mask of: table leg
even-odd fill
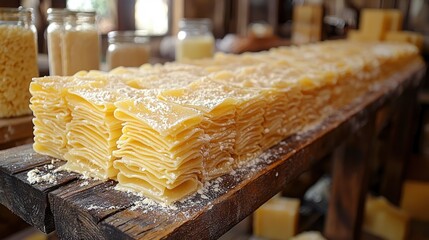
[[[385,143],[380,150],[379,157],[384,159],[384,173],[382,177],[381,184],[380,193],[384,196],[391,202],[397,205],[399,204],[406,165],[411,154],[413,141],[413,137],[415,132],[415,125],[417,109],[416,102],[416,91],[414,90],[405,92],[396,105],[397,109],[392,117],[390,131]]]
[[[369,165],[370,153],[375,140],[375,119],[371,117],[365,125],[352,136],[348,139],[334,152],[333,161],[332,185],[328,212],[324,232],[325,236],[330,239],[359,239],[363,217],[365,199],[367,193],[369,173]]]

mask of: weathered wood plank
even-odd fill
[[[68,190],[70,186],[64,186],[49,194],[54,214],[57,223],[57,232],[60,237],[70,239],[80,239],[88,237],[103,239],[147,239],[170,238],[191,239],[195,238],[206,239],[215,239],[252,212],[263,203],[282,189],[284,185],[312,166],[313,163],[330,152],[342,143],[346,138],[355,133],[360,134],[360,130],[370,122],[373,130],[375,112],[387,102],[401,95],[404,89],[417,87],[418,82],[413,76],[420,71],[415,70],[395,75],[387,85],[379,86],[338,113],[328,118],[316,128],[308,131],[304,134],[292,136],[263,154],[264,161],[255,162],[250,166],[241,168],[234,174],[226,175],[221,177],[222,181],[217,180],[211,181],[211,186],[217,186],[218,191],[212,188],[202,194],[196,194],[183,202],[176,204],[176,208],[167,208],[157,205],[143,204],[143,208],[138,205],[146,200],[111,189],[106,191],[105,187],[111,188],[110,183],[104,183],[96,188]],[[358,229],[359,214],[356,210],[351,218],[355,219],[354,229]],[[361,167],[359,178],[363,181],[364,167]],[[120,211],[105,211],[106,207],[111,207]],[[354,195],[360,196],[365,192],[363,188]],[[103,206],[96,212],[92,206]],[[355,201],[357,206],[362,201]],[[74,224],[66,224],[72,220]],[[77,213],[67,217],[72,212]],[[366,146],[367,140],[361,147]],[[70,192],[64,195],[64,191]]]
[[[77,239],[72,236],[79,235],[79,239],[105,239],[103,232],[97,227],[97,223],[107,216],[111,215],[128,207],[139,197],[135,196],[130,196],[127,193],[114,191],[113,188],[117,183],[113,181],[109,181],[105,182],[92,180],[87,180],[88,183],[80,181],[75,182],[65,187],[56,190],[49,194],[50,203],[55,217],[59,217],[55,219],[57,229],[60,229],[60,232],[57,231],[58,236],[63,239]]]
[[[35,153],[32,149],[31,144],[22,146],[6,150],[0,152],[0,203],[5,206],[14,213],[30,224],[47,233],[54,230],[54,225],[53,216],[48,202],[47,193],[55,189],[76,179],[79,175],[72,173],[60,172],[54,173],[55,169],[64,164],[64,161],[56,161],[49,157]],[[38,169],[41,174],[53,174],[52,182],[43,182],[30,184],[27,174],[34,169]]]
[[[25,145],[1,151],[0,152],[0,171],[10,174],[15,174],[24,171],[32,169],[35,167],[50,163],[53,159],[51,157],[35,153],[32,148],[32,144],[27,144],[29,145]]]
[[[26,115],[28,116],[24,116],[12,118],[8,118],[0,119],[0,145],[3,144],[17,140],[27,138],[31,138],[33,135],[33,125],[32,120],[33,116],[31,115]]]
[[[348,139],[335,151],[333,159],[333,168],[331,192],[327,218],[324,233],[330,239],[360,239],[362,221],[363,219],[363,210],[368,186],[369,164],[371,147],[375,141],[375,124],[374,119],[369,118],[362,128]]]
[[[382,178],[380,193],[384,196],[391,202],[398,205],[400,200],[402,183],[404,178],[406,166],[408,161],[411,157],[413,138],[415,127],[414,123],[416,119],[415,113],[417,109],[416,97],[417,93],[416,89],[407,89],[398,101],[397,110],[392,118],[390,129],[387,139],[380,150],[379,157],[384,159],[386,163],[384,165],[383,180]]]

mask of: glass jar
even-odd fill
[[[32,9],[24,8],[0,8],[0,90],[0,117],[12,117],[31,113],[29,106],[30,93],[29,92],[29,85],[33,77],[38,77],[37,50],[37,34],[33,19]]]
[[[108,33],[108,41],[109,45],[107,50],[106,57],[107,64],[109,69],[112,69],[120,66],[129,67],[138,67],[144,64],[149,62],[150,52],[149,38],[147,37],[147,33],[144,31],[114,31]]]
[[[62,36],[64,32],[64,20],[68,13],[67,9],[59,9],[49,8],[47,11],[48,16],[47,17],[49,24],[46,31],[47,33],[47,43],[49,63],[49,69],[50,75],[63,75],[62,70],[62,61],[61,46]]]
[[[182,19],[179,23],[179,27],[180,29],[177,36],[176,51],[176,61],[182,61],[188,59],[194,59],[209,58],[213,56],[214,52],[214,37],[211,31],[211,21],[208,19]]]
[[[63,75],[72,75],[81,70],[98,70],[100,62],[100,37],[96,21],[96,16],[95,12],[72,12],[66,17],[64,34],[62,40],[62,64],[63,66],[62,71]]]

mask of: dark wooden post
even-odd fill
[[[382,177],[381,184],[380,193],[393,203],[398,205],[400,200],[403,179],[407,161],[410,157],[412,148],[414,132],[415,128],[414,123],[416,119],[416,99],[417,93],[416,89],[409,89],[398,100],[395,105],[396,110],[392,117],[389,132],[384,144],[380,150],[379,157],[384,159],[384,173]]]
[[[333,168],[332,185],[328,213],[324,232],[326,237],[333,240],[340,239],[359,239],[362,223],[364,206],[367,190],[369,170],[368,168],[369,164],[370,152],[373,145],[374,139],[375,122],[372,116],[356,133],[347,140],[334,152],[333,161]]]
[[[122,1],[118,1],[117,5],[118,13],[118,30],[135,30],[135,6],[136,0],[120,0]]]
[[[279,1],[277,0],[271,0],[267,2],[268,6],[268,20],[267,18],[268,23],[272,26],[274,33],[277,33],[278,31],[278,24],[279,6]]]
[[[249,0],[240,0],[238,1],[237,10],[237,34],[241,36],[246,36],[247,34],[247,29],[249,22],[249,4],[250,4]]]

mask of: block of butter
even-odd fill
[[[427,182],[407,180],[403,185],[402,197],[401,202],[401,208],[408,212],[411,216],[413,218],[420,220],[429,221],[429,183]]]
[[[295,199],[280,197],[274,197],[259,208],[255,211],[254,215],[253,224],[254,235],[265,238],[272,239],[289,239],[296,234],[299,215],[300,199]]]
[[[392,204],[388,202],[385,198],[381,197],[369,197],[366,202],[365,213],[364,218],[363,229],[372,234],[383,238],[387,240],[401,240],[406,239],[407,230],[410,217],[408,213],[396,207]]]

